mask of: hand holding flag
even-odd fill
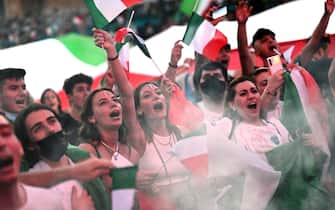
[[[93,31],[93,35],[96,46],[100,47],[108,51],[107,52],[108,54],[109,50],[114,56],[111,57],[115,57],[117,53],[115,47],[115,42],[112,36],[107,32],[103,30],[99,29],[94,29]]]

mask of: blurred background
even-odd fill
[[[53,37],[57,37],[72,32],[87,35],[91,35],[91,31],[93,24],[83,0],[0,0],[0,49],[6,48],[48,38]],[[185,25],[191,12],[196,0],[144,0],[144,3],[134,7],[135,13],[134,19],[131,27],[142,37],[146,39],[156,34],[172,25]],[[250,0],[249,4],[253,6],[253,13],[255,14],[278,5],[288,2],[293,0]],[[110,30],[115,30],[126,25],[129,18],[130,10],[124,12],[110,24]],[[228,14],[228,20],[234,20],[234,6],[237,0],[220,0],[219,3],[227,6]]]

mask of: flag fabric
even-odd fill
[[[208,175],[208,148],[206,138],[205,136],[195,136],[197,137],[192,137],[184,139],[180,141],[173,147],[171,151],[185,166],[188,169],[193,173],[200,176],[207,177]]]
[[[284,76],[285,81],[284,86],[284,102],[281,120],[290,133],[293,137],[293,139],[299,140],[303,138],[302,134],[312,134],[314,148],[323,152],[317,152],[326,156],[326,160],[322,164],[323,169],[321,178],[324,182],[327,178],[328,170],[330,162],[330,152],[328,144],[328,135],[329,128],[327,122],[328,122],[326,110],[327,110],[318,86],[312,76],[307,71],[300,67],[294,67],[289,74],[287,71]]]
[[[107,25],[114,19],[123,11],[128,8],[136,4],[141,3],[144,1],[142,0],[85,0],[86,5],[93,19],[94,23],[97,28],[103,28]]]
[[[312,146],[305,146],[302,139],[295,139],[295,141],[287,144],[282,145],[266,153],[268,162],[277,170],[282,172],[280,183],[267,208],[267,210],[279,210],[283,209],[287,210],[306,209],[331,210],[331,200],[332,200],[326,190],[321,183],[323,167],[328,156],[319,149]]]
[[[110,174],[113,180],[112,185],[112,209],[115,210],[129,210],[133,209],[135,199],[136,187],[136,178],[137,170],[138,170],[137,166],[127,166],[129,167],[115,168],[111,169],[111,170]]]
[[[282,122],[294,138],[301,138],[295,134],[312,133],[316,139],[317,137],[318,146],[325,152],[329,154],[329,151],[327,143],[327,137],[325,134],[329,128],[325,124],[327,121],[326,107],[321,95],[320,90],[314,79],[307,71],[300,67],[296,66],[290,72],[286,72],[284,76],[285,81],[284,86],[284,101],[281,119]]]
[[[129,41],[127,38],[127,34],[124,33],[124,28],[121,28],[115,32],[116,49],[117,51],[119,56],[119,60],[121,64],[126,72],[129,72],[129,49],[130,51]]]
[[[139,47],[142,53],[154,63],[157,69],[161,74],[162,72],[158,67],[155,61],[153,60],[147,47],[144,40],[138,35],[130,28],[120,28],[115,35],[115,40],[118,44],[119,43],[129,42],[131,38],[135,45]]]
[[[144,40],[138,35],[130,28],[120,28],[115,35],[115,40],[118,44],[119,43],[125,42],[126,38],[129,36],[135,44],[136,45],[140,48],[144,55],[151,59],[151,56],[147,47],[145,44]]]
[[[211,0],[201,0],[197,2],[197,6],[193,12],[189,22],[185,33],[183,38],[183,42],[189,45],[194,48],[194,50],[211,60],[215,60],[221,49],[224,46],[228,43],[227,37],[223,33],[216,29],[214,25],[204,18],[204,14],[208,9],[211,3]]]
[[[203,121],[204,117],[202,111],[196,106],[185,98],[185,95],[183,90],[177,85],[173,83],[174,87],[174,91],[171,94],[169,101],[169,108],[168,117],[170,122],[178,127],[183,131],[187,131],[184,133],[187,133],[195,130],[198,129]]]
[[[196,4],[197,0],[183,0],[180,4],[180,8],[179,6],[180,11],[187,15],[187,16],[191,16],[193,9]]]
[[[231,178],[239,178],[243,177],[242,191],[240,201],[238,202],[241,210],[258,210],[265,209],[276,189],[279,183],[280,176],[280,172],[274,170],[264,159],[261,155],[249,152],[232,142],[223,136],[216,133],[208,133],[207,135],[187,138],[180,141],[174,146],[171,152],[179,158],[182,163],[194,174],[210,180],[228,180]],[[217,202],[229,194],[235,194],[228,191],[240,191],[233,186],[231,190],[228,186],[217,189],[216,195],[211,198],[214,201],[209,203],[214,203],[214,210],[217,206],[228,205],[239,198],[231,198],[224,204]],[[215,187],[220,186],[220,183],[216,182]]]

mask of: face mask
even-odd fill
[[[47,159],[55,162],[60,160],[60,159],[65,153],[66,152],[68,143],[62,131],[59,131],[59,132],[52,134],[49,136],[37,142],[37,143],[40,148],[40,155]]]
[[[220,100],[223,98],[225,90],[225,81],[223,81],[216,78],[218,77],[210,77],[200,84],[200,87],[203,93],[210,97],[211,99],[215,101]]]

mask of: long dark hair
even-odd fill
[[[98,88],[100,89],[96,89],[89,94],[86,99],[84,105],[83,109],[81,113],[81,118],[82,124],[79,133],[80,137],[86,142],[91,143],[96,143],[101,141],[101,137],[99,132],[97,128],[94,123],[89,122],[89,118],[93,116],[93,99],[96,94],[102,91],[108,91],[114,94],[115,94],[111,89],[107,88]],[[126,127],[124,123],[124,121],[122,121],[122,123],[119,129],[119,142],[124,144],[128,143],[126,141]]]
[[[50,88],[45,89],[42,93],[40,98],[40,102],[43,104],[46,104],[46,98],[45,98],[47,93],[50,91],[55,94],[56,98],[58,102],[59,103],[57,108],[60,115],[63,111],[62,106],[61,107],[61,102],[60,98],[56,92],[56,91]]]
[[[41,158],[40,159],[40,154],[39,147],[29,138],[27,130],[25,123],[26,119],[30,113],[35,112],[41,110],[47,110],[54,114],[54,115],[60,123],[59,119],[55,111],[48,106],[43,104],[39,104],[35,103],[30,105],[24,109],[18,114],[14,123],[14,130],[15,134],[20,141],[24,150],[24,158],[27,162],[29,165],[29,167],[31,167],[38,162]]]
[[[134,92],[134,97],[135,109],[138,110],[140,106],[140,93],[143,88],[144,87],[151,84],[156,86],[159,88],[160,88],[159,83],[155,81],[151,81],[149,82],[145,82],[137,86]],[[146,136],[149,141],[152,141],[153,137],[153,132],[149,126],[148,125],[145,116],[142,114],[138,114],[137,112],[137,118]],[[179,129],[176,126],[172,125],[167,116],[167,122],[166,120],[167,125],[167,129],[172,132],[176,135],[177,139],[181,139],[181,133]],[[167,107],[169,111],[169,103],[167,103]]]

